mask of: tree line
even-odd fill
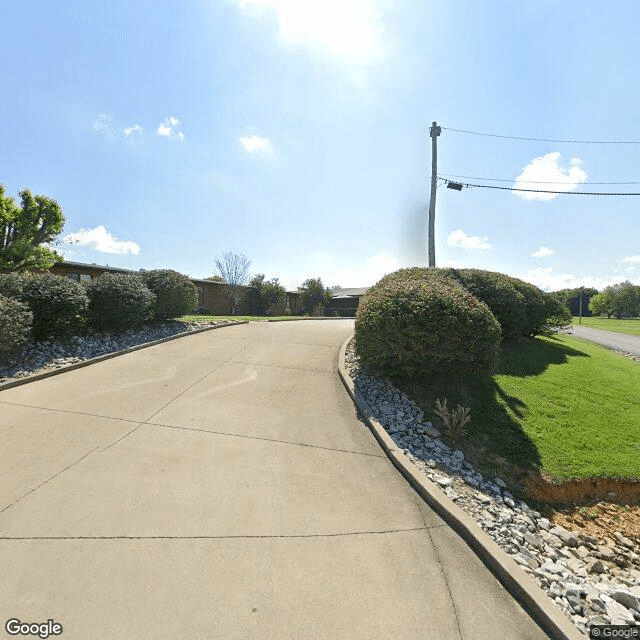
[[[580,312],[580,301],[582,301],[582,315],[586,316],[595,315],[605,315],[609,318],[634,317],[640,316],[640,286],[632,284],[629,280],[609,286],[599,292],[597,289],[584,287],[564,289],[551,294],[569,308],[573,316],[578,316]]]

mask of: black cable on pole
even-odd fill
[[[640,141],[608,141],[586,140],[574,140],[552,139],[531,137],[511,136],[488,133],[467,130],[463,130],[442,126],[441,128],[449,131],[473,135],[491,137],[506,139],[530,141],[540,141],[558,143],[585,144],[640,144]]]
[[[450,174],[443,174],[440,175],[450,178],[460,178],[493,182],[515,182],[514,178],[507,179],[491,178],[473,176]],[[621,182],[617,181],[595,182],[588,181],[579,184],[606,185],[617,185],[640,184],[640,181],[629,181]],[[546,181],[520,180],[522,182],[529,184],[566,184],[566,182]]]
[[[503,187],[495,185],[484,185],[478,184],[462,183],[463,187],[483,188],[503,190],[523,192],[542,193],[547,193],[561,195],[579,195],[602,196],[640,196],[640,192],[636,193],[626,192],[615,193],[607,192],[592,192],[570,191],[563,191],[543,190]],[[453,181],[444,179],[447,184],[452,183],[457,184]]]

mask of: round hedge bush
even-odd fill
[[[13,272],[7,273],[0,273],[0,295],[9,298],[20,298],[23,288],[22,277],[19,273]]]
[[[152,318],[156,297],[147,287],[140,276],[132,274],[104,273],[87,284],[86,291],[89,299],[88,314],[88,320],[91,327],[98,330],[121,329],[138,326]]]
[[[441,274],[457,281],[474,296],[488,306],[501,326],[503,340],[511,340],[519,338],[523,335],[525,324],[525,297],[514,285],[511,277],[500,273],[477,269],[459,269],[447,268],[438,270]]]
[[[514,277],[510,277],[511,282],[518,292],[522,294],[524,303],[525,318],[522,335],[526,337],[531,337],[545,333],[548,326],[547,319],[550,309],[547,299],[549,296],[540,289],[534,285]]]
[[[33,314],[29,310],[27,305],[14,298],[10,298],[0,295],[0,362],[4,359],[17,351],[27,343],[31,339]]]
[[[48,273],[24,273],[21,278],[22,290],[18,297],[22,302],[26,303],[33,314],[33,332],[35,340],[44,340],[67,337],[75,333],[83,327],[85,321],[88,299],[83,286],[67,277]]]
[[[457,282],[440,274],[434,269],[413,268],[400,270],[383,278],[366,293],[361,300],[355,323],[355,351],[366,366],[379,374],[404,377],[431,373],[442,370],[491,372],[495,370],[501,335],[500,326],[488,307],[468,292]]]
[[[143,281],[150,291],[156,295],[156,300],[154,308],[154,319],[163,320],[180,317],[194,310],[198,305],[198,296],[197,289],[188,277],[176,271],[167,269],[160,269],[143,272],[142,277]]]

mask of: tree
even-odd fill
[[[618,318],[625,316],[635,316],[640,314],[640,286],[633,285],[630,281],[625,281],[605,288],[602,292],[593,297],[590,302],[590,308],[594,313],[599,314],[606,313],[609,319],[613,314]]]
[[[320,278],[308,279],[297,289],[301,297],[303,308],[306,313],[312,313],[315,307],[320,304],[324,304],[331,299],[332,291],[324,286]]]
[[[232,315],[236,315],[238,306],[246,293],[245,286],[249,279],[249,267],[251,263],[249,259],[243,254],[238,254],[231,252],[224,252],[221,258],[216,258],[215,263],[222,279],[226,286],[227,293],[232,307]]]
[[[590,299],[589,308],[593,314],[598,315],[606,314],[609,319],[612,314],[612,296],[604,292],[597,294]]]
[[[207,280],[215,282],[224,283],[224,278],[223,280],[222,276],[216,274],[205,278]]]
[[[613,313],[619,318],[623,316],[636,316],[640,314],[640,286],[635,286],[629,281],[610,286],[613,293]]]
[[[273,278],[267,281],[264,274],[256,274],[249,283],[249,286],[254,287],[256,291],[257,314],[263,315],[267,313],[269,308],[272,304],[276,304],[284,300],[286,293],[285,289],[279,282],[279,278]]]
[[[17,205],[13,198],[6,196],[4,186],[0,184],[0,271],[26,271],[32,269],[49,269],[55,262],[63,259],[56,251],[45,245],[54,240],[62,231],[65,221],[64,215],[58,203],[47,197],[40,195],[33,196],[27,188],[19,193],[21,205]]]
[[[582,315],[590,315],[589,300],[599,292],[596,289],[587,287],[564,289],[557,291],[551,292],[552,295],[566,306],[571,312],[574,317],[580,314],[580,296],[582,296]]]

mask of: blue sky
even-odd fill
[[[201,0],[156,2],[135,0],[7,0],[0,9],[3,36],[0,40],[0,181],[15,198],[22,187],[52,197],[61,204],[67,220],[60,249],[69,260],[137,269],[167,267],[201,278],[215,273],[215,258],[228,250],[251,258],[251,272],[279,278],[291,290],[310,277],[321,277],[327,286],[364,287],[396,268],[426,263],[426,223],[431,165],[429,125],[526,137],[580,140],[640,140],[639,4],[620,0],[604,9],[602,3],[546,0],[497,1],[357,0]],[[455,191],[440,187],[436,193],[436,264],[486,268],[521,277],[548,290],[583,285],[601,287],[627,279],[640,284],[640,198],[529,194],[474,188]],[[547,188],[580,191],[640,191],[640,185],[594,185],[590,182],[640,181],[640,145],[592,145],[509,140],[444,131],[438,140],[438,173],[503,179],[491,184],[512,187],[516,180],[559,182]]]

